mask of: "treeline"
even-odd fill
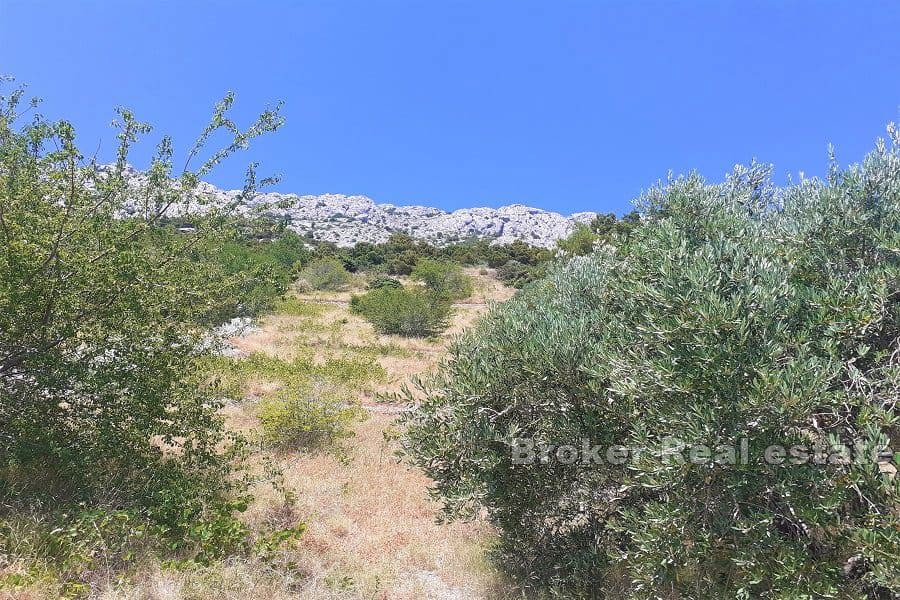
[[[210,254],[220,253],[223,257],[223,264],[231,270],[274,269],[282,280],[295,276],[303,266],[318,260],[338,260],[349,273],[363,272],[378,273],[394,276],[411,274],[420,260],[429,259],[447,261],[466,266],[482,265],[508,272],[505,282],[519,287],[543,274],[547,263],[555,257],[555,252],[519,241],[502,245],[492,245],[489,240],[475,239],[444,246],[436,246],[402,233],[394,233],[383,243],[360,242],[351,247],[342,247],[295,233],[282,224],[259,220],[245,222],[237,229],[240,233],[231,240],[223,240],[220,248],[210,248]],[[174,223],[170,226],[175,231],[180,223]]]
[[[613,214],[598,215],[591,223],[578,225],[568,237],[559,241],[556,249],[550,249],[534,246],[520,240],[505,244],[494,244],[490,239],[470,239],[443,246],[437,246],[401,233],[392,234],[386,242],[378,244],[362,242],[348,248],[340,248],[328,243],[317,243],[316,253],[339,258],[350,271],[380,271],[392,275],[409,275],[422,258],[449,261],[468,266],[482,265],[497,269],[498,277],[506,284],[520,287],[543,276],[549,263],[557,258],[588,254],[597,244],[612,243],[626,238],[631,230],[641,222],[638,213],[632,212],[619,219]]]

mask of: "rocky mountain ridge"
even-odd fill
[[[593,212],[583,212],[565,216],[556,212],[515,204],[495,208],[481,207],[460,209],[450,212],[428,206],[381,204],[364,195],[321,194],[304,196],[273,192],[256,194],[252,199],[240,201],[240,190],[222,190],[207,182],[201,182],[195,192],[204,200],[169,212],[181,214],[206,211],[208,206],[224,206],[237,202],[236,210],[243,214],[253,214],[286,220],[289,228],[301,234],[307,234],[318,240],[333,242],[340,246],[351,246],[361,242],[379,243],[386,240],[392,233],[400,232],[440,245],[468,238],[484,238],[498,244],[521,240],[533,245],[550,248],[560,239],[566,237],[578,223],[589,223],[597,214]],[[131,169],[128,174],[131,185],[139,187],[146,180],[144,173]]]

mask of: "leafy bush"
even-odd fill
[[[633,211],[618,219],[614,213],[597,215],[589,224],[578,224],[567,237],[557,242],[557,249],[566,257],[587,255],[592,252],[597,245],[609,244],[616,245],[627,239],[635,228],[639,226],[641,222],[639,212]]]
[[[193,253],[193,261],[217,279],[228,292],[222,294],[222,302],[213,307],[200,321],[206,325],[215,325],[235,317],[255,315],[271,307],[273,299],[284,293],[291,280],[292,271],[271,259],[259,250],[260,244],[234,238],[230,239],[211,238],[202,241]]]
[[[354,435],[352,426],[365,417],[365,413],[356,403],[356,395],[370,383],[384,379],[387,373],[372,357],[348,358],[329,358],[322,362],[314,361],[311,354],[302,354],[288,361],[255,352],[247,357],[236,361],[220,358],[208,362],[207,371],[216,375],[222,388],[229,396],[237,398],[244,397],[248,384],[262,381],[277,384],[274,391],[259,399],[257,413],[262,425],[263,441],[269,445],[292,450],[321,450],[334,452],[340,455],[343,451],[343,442]]]
[[[434,296],[421,289],[413,288],[404,288],[382,287],[358,296],[353,296],[350,305],[351,311],[361,315],[373,324],[380,333],[417,337],[432,335],[446,328],[451,309],[450,304],[445,300]]]
[[[212,120],[189,156],[194,159],[209,136],[226,127],[236,139],[195,170],[172,175],[172,142],[164,137],[141,190],[131,188],[125,166],[132,144],[150,128],[122,109],[116,165],[84,164],[70,124],[29,117],[19,125],[20,90],[0,99],[0,301],[0,520],[17,513],[65,513],[70,510],[124,511],[147,524],[180,554],[202,556],[226,547],[245,530],[234,514],[247,504],[247,486],[234,470],[245,449],[241,441],[224,430],[217,390],[200,382],[196,374],[206,352],[199,326],[234,290],[208,262],[194,260],[198,247],[231,237],[228,215],[213,209],[197,221],[196,234],[178,236],[162,222],[166,209],[201,200],[196,189],[199,177],[256,136],[276,129],[282,121],[277,111],[266,111],[247,131],[239,131],[225,115],[233,102],[230,94],[217,106]],[[253,194],[252,170],[246,191]]]
[[[449,300],[459,300],[467,298],[472,295],[474,288],[472,278],[462,272],[462,268],[453,262],[424,259],[417,263],[411,274],[412,278],[423,282],[434,295]]]
[[[87,595],[91,587],[81,579],[84,573],[105,569],[109,571],[124,569],[158,550],[160,538],[146,520],[132,511],[89,509],[79,508],[67,513],[58,512],[50,514],[38,512],[8,514],[0,524],[0,549],[16,551],[6,555],[27,564],[28,568],[9,569],[0,576],[0,587],[8,597],[19,597],[9,594],[19,586],[44,587],[49,594],[55,586],[58,597],[74,597]]]
[[[301,278],[311,290],[340,290],[348,284],[350,279],[350,275],[340,260],[332,258],[321,259],[315,260],[303,268],[300,274]]]
[[[512,287],[520,288],[546,274],[546,270],[543,264],[536,266],[531,266],[523,264],[515,260],[511,260],[498,268],[496,272],[497,278],[502,282]]]
[[[386,255],[383,245],[378,245],[367,242],[358,242],[351,247],[341,251],[348,269],[354,272],[365,270],[373,270],[381,268],[386,259]]]
[[[219,301],[196,320],[204,326],[214,326],[235,317],[256,315],[271,308],[275,300],[284,293],[296,277],[298,266],[309,259],[310,253],[305,241],[292,231],[285,229],[283,223],[273,223],[265,219],[221,215],[228,222],[218,223],[211,231],[207,223],[201,231],[196,228],[204,222],[195,215],[188,218],[162,219],[157,232],[157,244],[172,243],[186,236],[177,232],[180,226],[189,226],[192,231],[187,237],[189,241],[186,253],[192,262],[218,284]]]
[[[809,180],[780,190],[773,187],[763,167],[738,168],[723,184],[711,185],[694,175],[671,181],[640,199],[645,222],[621,245],[573,260],[498,308],[452,348],[451,357],[435,377],[424,382],[421,407],[406,418],[405,452],[432,477],[451,517],[484,509],[501,530],[508,564],[543,583],[565,587],[579,597],[680,598],[888,598],[900,595],[900,477],[895,476],[898,454],[877,465],[869,451],[900,442],[897,402],[900,379],[900,137],[893,131],[893,146],[880,145],[861,165],[841,172],[833,166],[828,182]],[[781,464],[764,458],[769,446],[800,447]],[[527,461],[529,444],[548,449],[546,460]],[[868,450],[849,461],[843,448],[859,441]],[[675,442],[712,448],[714,460],[700,448],[693,458]],[[601,449],[600,455],[578,454],[584,441]]]
[[[324,309],[322,305],[310,302],[305,302],[295,297],[285,297],[274,303],[273,308],[274,312],[281,314],[304,317],[315,317],[321,315]]]
[[[364,409],[348,401],[341,389],[320,381],[299,390],[282,390],[273,396],[260,400],[257,415],[261,422],[264,439],[269,444],[286,449],[338,449],[342,441],[354,435],[352,426],[367,416]]]
[[[499,245],[489,245],[482,249],[482,253],[485,257],[485,261],[490,267],[497,268],[512,260],[516,261],[522,264],[533,266],[545,263],[552,259],[552,252],[546,249],[530,245],[520,240],[515,240],[509,244]]]
[[[398,254],[389,260],[386,264],[386,269],[389,274],[394,275],[409,275],[422,256],[414,250],[407,250]]]

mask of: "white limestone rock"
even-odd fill
[[[383,243],[393,232],[402,232],[441,246],[467,238],[491,239],[492,243],[503,244],[518,240],[537,246],[553,248],[558,240],[567,236],[577,224],[590,222],[597,214],[592,212],[580,212],[569,216],[519,204],[506,205],[496,209],[485,207],[466,208],[448,212],[433,207],[410,205],[378,204],[366,196],[333,194],[299,196],[268,191],[236,205],[235,210],[244,215],[257,214],[286,219],[291,229],[301,234],[309,234],[316,239],[335,243],[340,246],[352,246],[360,242]],[[223,207],[238,201],[242,192],[236,190],[223,190],[203,181],[198,187],[195,200],[169,209],[169,215],[201,214],[213,207]],[[137,191],[147,181],[144,174],[130,168],[128,175],[132,187]]]

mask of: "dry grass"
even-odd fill
[[[465,273],[473,278],[475,286],[473,295],[469,298],[461,302],[461,304],[469,303],[478,304],[502,302],[512,297],[516,290],[506,286],[495,277],[496,270],[478,267],[464,268]]]
[[[307,577],[302,584],[304,597],[403,598],[496,598],[502,584],[483,559],[483,553],[492,536],[488,527],[480,523],[435,524],[436,508],[424,492],[429,482],[419,473],[397,462],[393,455],[394,445],[385,441],[383,433],[392,426],[393,416],[374,414],[357,428],[350,464],[345,465],[332,456],[323,454],[314,456],[297,455],[285,457],[282,466],[288,487],[297,494],[296,514],[310,526],[299,547],[291,554]],[[261,524],[271,519],[271,513],[280,509],[278,496],[273,494],[260,496],[246,515],[252,524]],[[410,589],[410,582],[420,578],[429,589]]]
[[[429,599],[442,600],[495,599],[519,597],[514,587],[493,568],[485,555],[495,535],[484,522],[436,525],[438,506],[427,497],[428,478],[394,459],[395,444],[390,438],[396,416],[375,411],[357,426],[349,455],[342,460],[332,455],[291,453],[276,456],[284,474],[286,487],[297,496],[296,506],[285,508],[281,495],[263,486],[244,517],[251,526],[308,524],[308,529],[294,549],[286,550],[274,564],[248,559],[235,559],[203,568],[181,571],[150,564],[134,584],[113,586],[97,597],[154,600],[281,598],[334,599]],[[440,359],[450,338],[487,310],[485,303],[506,300],[513,292],[475,270],[476,294],[466,305],[458,306],[450,330],[438,339],[414,339],[378,335],[365,320],[350,314],[345,304],[351,292],[304,294],[299,299],[319,306],[321,310],[271,315],[261,320],[260,331],[232,341],[238,349],[289,359],[312,348],[316,361],[364,354],[374,356],[387,372],[387,381],[372,391],[393,392],[411,376],[427,370]],[[255,400],[277,390],[278,382],[254,381],[247,386],[245,402],[229,405],[224,412],[230,427],[250,433],[259,425],[252,413]],[[373,405],[371,392],[360,397],[363,405]]]
[[[283,471],[285,485],[297,498],[295,506],[285,507],[282,496],[266,485],[256,490],[257,498],[243,516],[252,528],[285,527],[304,522],[309,528],[295,548],[285,549],[275,562],[240,557],[205,567],[179,571],[151,562],[127,582],[108,581],[97,585],[94,597],[108,599],[161,600],[222,600],[255,598],[362,599],[429,599],[442,600],[495,599],[519,597],[515,589],[485,558],[495,534],[484,522],[436,524],[438,506],[426,496],[429,482],[420,472],[397,462],[391,435],[396,417],[385,404],[376,405],[374,393],[395,391],[412,376],[428,370],[441,358],[451,337],[473,323],[490,302],[506,300],[513,293],[492,278],[470,270],[476,281],[474,297],[457,305],[451,326],[441,337],[425,339],[378,335],[367,321],[349,313],[346,303],[352,291],[296,295],[302,303],[261,319],[259,330],[231,342],[245,353],[259,352],[285,360],[312,352],[317,363],[331,358],[374,357],[387,373],[387,380],[360,395],[361,403],[374,409],[367,420],[357,425],[348,456],[341,459],[333,455],[293,453],[272,455]],[[254,412],[256,401],[278,391],[280,382],[261,379],[244,383],[244,401],[230,404],[223,411],[230,428],[251,435],[260,427]],[[0,598],[59,598],[59,590],[32,588]]]

